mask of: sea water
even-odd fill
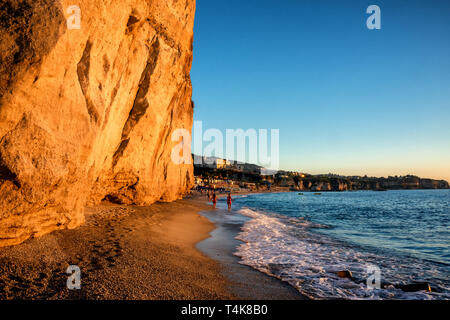
[[[306,192],[302,194],[295,192],[236,196],[230,218],[239,221],[242,216],[242,230],[236,238],[242,241],[235,253],[244,264],[289,283],[305,295],[314,299],[450,299],[450,190],[403,190],[382,192],[369,191],[313,193]],[[418,282],[429,282],[433,292],[404,292],[396,287],[403,284],[411,284]],[[352,280],[338,277],[337,271],[350,270],[353,276]],[[375,276],[382,284],[378,290]],[[218,205],[225,206],[222,199]]]

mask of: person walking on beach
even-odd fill
[[[215,191],[213,191],[212,198],[213,208],[216,209],[217,197]]]
[[[228,193],[227,199],[228,211],[231,211],[232,202],[233,200],[231,196],[231,193]]]

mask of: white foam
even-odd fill
[[[334,298],[357,299],[450,299],[449,293],[442,294],[421,292],[413,293],[406,293],[393,287],[386,289],[368,289],[364,280],[367,276],[367,266],[376,264],[382,268],[382,281],[393,281],[400,280],[396,275],[397,270],[389,267],[392,261],[385,261],[384,257],[354,249],[335,240],[316,233],[310,232],[309,228],[326,228],[327,226],[314,224],[302,218],[288,218],[283,216],[255,211],[247,208],[243,208],[237,212],[252,219],[242,226],[242,231],[236,238],[244,242],[239,245],[235,254],[241,258],[241,263],[278,278],[289,283],[296,288],[303,294],[314,299],[327,299]],[[358,281],[339,278],[335,272],[343,270],[350,270]],[[410,279],[403,279],[407,283]]]

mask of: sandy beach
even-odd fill
[[[233,233],[226,233],[219,227],[209,241],[203,242],[216,227],[208,219],[197,213],[210,211],[211,207],[205,204],[205,200],[188,199],[169,203],[160,203],[147,207],[123,206],[106,203],[86,209],[86,224],[76,229],[57,231],[39,238],[31,239],[18,246],[0,248],[0,299],[297,299],[302,298],[294,289],[278,280],[267,276],[250,268],[237,264],[237,258],[232,256],[233,241],[229,241]],[[78,265],[81,271],[81,290],[68,290],[66,286],[68,276],[66,272],[68,265]],[[207,253],[218,255],[220,259],[211,259]],[[202,252],[195,247],[199,242]]]

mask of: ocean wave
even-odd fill
[[[289,283],[303,294],[313,299],[328,299],[332,298],[361,299],[450,299],[449,290],[441,284],[437,285],[439,293],[420,292],[408,293],[396,288],[392,285],[382,289],[369,289],[366,282],[368,275],[368,267],[375,265],[380,268],[382,275],[382,282],[404,284],[417,280],[417,275],[410,272],[407,267],[412,261],[383,256],[365,251],[321,234],[315,233],[310,230],[316,228],[330,228],[331,226],[315,224],[305,218],[294,218],[272,213],[253,210],[249,208],[241,208],[238,213],[251,219],[242,226],[242,231],[236,238],[244,242],[237,247],[235,255],[241,258],[241,263],[252,267],[267,274],[278,278]],[[353,279],[340,278],[337,273],[344,270],[350,270],[353,274]],[[421,274],[421,268],[426,268],[428,272],[433,272],[431,265],[416,266],[418,276]]]

